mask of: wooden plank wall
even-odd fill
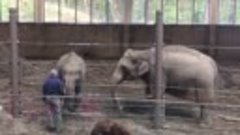
[[[64,53],[71,50],[75,50],[81,54],[89,57],[90,58],[116,58],[120,57],[122,52],[121,50],[123,45],[126,40],[124,40],[124,25],[113,24],[113,25],[96,24],[90,25],[78,25],[47,23],[19,23],[19,39],[21,42],[20,47],[21,55],[30,58],[35,58],[48,59],[57,58]],[[177,44],[192,45],[206,48],[206,49],[202,49],[205,53],[210,41],[210,25],[164,25],[164,42],[167,44]],[[235,48],[240,45],[240,26],[226,25],[221,26],[216,26],[215,35],[215,43],[214,47],[235,47],[232,49],[217,49],[215,52],[213,57],[223,60],[240,60],[239,50]],[[139,49],[146,48],[155,41],[155,25],[129,25],[129,47]],[[0,41],[5,41],[9,40],[9,23],[0,23]],[[67,43],[100,43],[100,46],[68,46]],[[50,43],[56,43],[51,45]],[[116,45],[117,42],[120,45]]]

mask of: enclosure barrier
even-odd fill
[[[164,101],[165,85],[164,87],[165,82],[164,82],[165,80],[162,67],[162,56],[163,40],[163,34],[164,36],[163,29],[163,21],[162,14],[159,10],[156,14],[156,48],[155,64],[156,62],[155,69],[154,69],[156,74],[154,79],[156,80],[154,85],[155,87],[155,92],[153,92],[156,99],[157,100],[162,99],[162,102],[156,104],[155,109],[154,116],[155,114],[154,120],[154,124],[155,128],[159,128],[160,127],[162,128],[165,122],[165,105]]]
[[[17,25],[18,19],[17,14],[18,14],[16,9],[11,8],[10,11],[10,19],[11,41],[12,58],[11,62],[12,66],[12,85],[12,91],[13,95],[12,104],[12,112],[14,117],[18,117],[17,116],[19,112],[19,105],[17,105],[19,102],[20,101],[19,98],[20,91],[19,90],[19,63],[18,44],[18,40],[17,29],[18,31]]]

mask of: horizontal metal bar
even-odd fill
[[[61,43],[63,42],[45,42],[47,43],[39,42],[35,42],[21,41],[20,44],[41,46],[45,45],[50,46],[61,46],[59,45],[68,46],[91,46],[108,47],[112,47],[116,46],[118,47],[123,45],[125,43],[103,43],[95,42],[91,43],[75,42]],[[193,48],[198,49],[211,49],[228,50],[239,50],[240,48],[240,46],[236,46],[222,45],[209,46],[206,44],[207,45],[200,44],[196,45],[192,45],[176,44],[168,44],[164,46],[173,45],[182,45],[184,46]],[[130,47],[137,47],[141,48],[152,47],[153,44],[156,44],[154,43],[129,43]]]
[[[150,115],[143,115],[125,114],[120,114],[122,115],[114,114],[109,114],[98,112],[78,112],[74,113],[64,113],[65,115],[72,116],[78,116],[83,118],[82,121],[84,124],[85,122],[88,123],[94,121],[96,121],[96,118],[98,118],[102,119],[107,117],[116,118],[137,118],[141,117],[144,121],[144,119],[149,120],[149,116],[152,116]],[[224,131],[224,133],[228,133],[228,132],[232,133],[234,132],[238,132],[239,128],[227,127],[205,127],[189,128],[177,127],[173,126],[169,126],[169,127],[163,129],[159,129],[158,131],[155,132],[160,132],[159,130],[165,130],[175,132],[184,132],[195,134],[193,133],[198,133],[198,132],[202,134],[206,133],[211,134],[215,133],[213,132],[220,132]],[[30,118],[37,117],[46,117],[44,111],[42,110],[34,111],[30,111],[26,110],[28,111],[23,111],[21,116],[26,117],[32,117]],[[168,119],[179,119],[179,117],[173,116],[167,116]],[[191,121],[194,119],[190,118],[184,118],[184,121]],[[86,118],[86,120],[83,119]],[[211,133],[208,133],[209,132]]]
[[[20,97],[24,102],[24,99],[41,99],[44,97],[51,97],[68,98],[88,98],[86,99],[90,98],[91,102],[107,101],[112,101],[129,102],[133,102],[138,103],[136,102],[143,103],[160,103],[163,101],[167,104],[185,105],[194,106],[198,106],[202,105],[211,107],[228,108],[239,108],[240,110],[240,104],[235,104],[217,103],[210,103],[206,102],[204,103],[198,102],[193,102],[176,100],[162,99],[163,100],[157,99],[159,100],[153,99],[144,99],[134,98],[114,97],[116,98],[108,97],[103,97],[105,98],[95,95],[94,97],[93,93],[90,97],[90,95],[86,95],[82,94],[83,95],[73,96],[30,96],[32,97],[21,95],[17,97]],[[16,96],[14,95],[13,95],[11,96]]]

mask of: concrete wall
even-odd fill
[[[35,23],[21,23],[19,26],[19,34],[21,55],[30,58],[42,58],[40,59],[58,58],[62,54],[70,50],[74,50],[85,56],[92,58],[118,58],[126,48],[124,42],[130,43],[128,47],[140,49],[148,47],[155,39],[155,29],[154,25],[129,25],[129,39],[124,39],[124,25],[116,25],[118,24],[110,25],[78,25],[47,23],[49,24]],[[164,41],[168,44],[178,44],[202,46],[209,47],[211,34],[209,25],[164,25]],[[215,35],[215,42],[217,47],[221,46],[226,47],[238,47],[240,44],[240,26],[216,26]],[[240,59],[240,55],[238,55],[240,50],[236,49],[230,50],[232,49],[218,49],[213,53],[214,57],[221,59],[227,59],[236,60]],[[4,41],[9,40],[9,25],[6,23],[0,23],[0,41]],[[94,45],[89,45],[85,44],[84,46],[69,44],[72,43],[91,43]],[[93,43],[98,43],[97,45]]]

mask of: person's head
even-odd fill
[[[57,77],[58,75],[58,70],[56,69],[51,69],[50,74],[49,72],[50,76],[54,76]]]

